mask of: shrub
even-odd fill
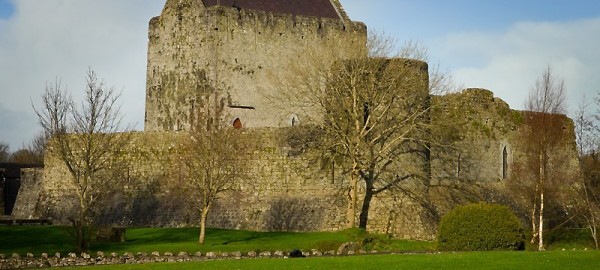
[[[500,205],[483,203],[478,203],[457,207],[444,216],[440,223],[438,235],[438,246],[440,250],[467,251],[496,250],[520,250],[524,249],[524,237],[523,229],[518,219],[515,215],[508,207]]]
[[[358,244],[358,248],[366,251],[377,250],[389,250],[392,246],[393,242],[390,236],[385,234],[381,234],[368,232],[363,229],[357,228],[345,230],[345,233]]]
[[[368,234],[362,239],[360,243],[363,250],[388,250],[391,246],[392,242],[389,236],[388,235],[380,234]]]
[[[316,243],[315,248],[318,250],[326,252],[327,251],[336,251],[343,243],[342,241],[330,240],[324,240]]]

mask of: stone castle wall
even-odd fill
[[[45,206],[40,202],[42,186],[42,182],[44,170],[41,168],[25,168],[21,170],[21,184],[15,204],[13,209],[12,216],[15,219],[36,219],[40,217],[41,208]]]
[[[290,154],[290,149],[281,139],[287,128],[265,128],[244,131],[245,135],[252,138],[254,142],[250,150],[251,164],[247,179],[235,185],[233,189],[220,195],[208,217],[208,227],[269,231],[336,231],[346,228],[347,179],[337,167],[322,169],[319,163],[308,154],[299,156]],[[131,143],[120,152],[121,162],[126,164],[126,171],[122,174],[126,192],[117,195],[104,207],[101,222],[129,226],[197,226],[199,219],[195,204],[184,198],[179,187],[184,185],[185,178],[179,178],[181,153],[176,146],[189,135],[185,132],[145,132],[133,134]],[[384,194],[373,201],[369,229],[408,239],[431,239],[433,235],[432,226],[422,219],[421,208],[406,198]],[[53,218],[57,224],[68,224],[66,208],[71,202],[69,176],[64,166],[55,158],[48,155],[43,181],[22,194],[38,194],[37,198],[23,197],[22,201],[37,202],[35,207],[27,207],[28,203],[22,203],[20,215],[36,218]],[[121,165],[117,170],[124,169]]]
[[[145,131],[184,130],[188,128],[195,109],[203,105],[200,97],[209,89],[216,89],[229,96],[231,118],[240,120],[244,127],[252,128],[251,134],[263,143],[253,155],[252,186],[240,187],[241,192],[231,192],[218,202],[210,220],[220,227],[266,230],[336,230],[345,227],[345,206],[347,189],[342,179],[330,179],[329,175],[339,176],[309,168],[306,157],[301,158],[288,156],[285,152],[288,147],[274,140],[279,131],[256,130],[261,127],[284,127],[293,125],[291,120],[297,113],[287,105],[276,104],[271,98],[280,86],[280,80],[289,76],[291,62],[299,60],[308,53],[322,51],[322,58],[329,55],[328,50],[335,50],[337,55],[351,55],[356,48],[366,48],[366,25],[349,19],[338,1],[331,1],[339,15],[340,19],[320,18],[281,14],[222,6],[205,7],[201,1],[167,1],[160,16],[150,20]],[[390,202],[373,202],[374,217],[369,227],[399,236],[425,238],[430,238],[433,233],[414,228],[424,227],[420,215],[405,202],[406,198],[389,196]],[[397,217],[407,213],[412,218]],[[401,203],[406,207],[395,207]]]
[[[230,95],[231,114],[233,119],[239,118],[245,127],[271,127],[290,126],[290,113],[273,104],[269,98],[278,85],[277,78],[285,77],[290,62],[298,58],[308,50],[332,50],[331,40],[344,45],[334,48],[341,51],[351,48],[350,44],[357,44],[364,47],[366,43],[366,28],[364,24],[347,20],[297,16],[219,6],[204,7],[201,1],[183,0],[185,1],[167,1],[161,16],[152,19],[150,23],[149,40],[145,131],[183,130],[188,128],[192,112],[201,105],[199,99],[208,85]],[[338,11],[345,15],[338,2]]]
[[[458,126],[452,135],[457,138],[452,147],[455,150],[445,153],[434,153],[432,159],[434,163],[434,171],[438,173],[433,177],[440,180],[447,179],[465,179],[478,182],[493,182],[505,179],[510,175],[511,166],[503,167],[504,160],[509,164],[513,163],[513,145],[522,122],[521,112],[510,109],[508,105],[500,99],[495,97],[491,91],[483,89],[466,89],[459,93],[454,93],[434,98],[433,121],[446,122]],[[504,156],[504,150],[506,150],[506,156]]]
[[[452,134],[456,139],[449,151],[440,151],[434,147],[432,151],[432,185],[465,187],[474,194],[459,198],[452,198],[452,193],[434,190],[434,199],[438,201],[437,208],[442,214],[454,205],[450,202],[465,202],[471,200],[483,200],[506,204],[523,217],[528,214],[521,212],[510,185],[524,180],[523,172],[517,170],[526,163],[527,143],[522,136],[528,127],[524,122],[527,112],[510,109],[504,101],[495,97],[491,91],[484,89],[470,88],[460,92],[434,97],[432,112],[432,121],[452,123],[458,127]],[[552,170],[561,172],[565,182],[575,178],[579,171],[579,167],[573,121],[564,115],[555,115],[564,123],[561,136],[564,140],[550,153]]]
[[[435,121],[447,121],[460,126],[456,133],[458,139],[454,146],[456,152],[441,154],[439,161],[454,159],[453,169],[438,167],[433,170],[438,172],[438,178],[456,178],[467,179],[485,184],[489,184],[508,179],[514,174],[513,165],[524,162],[524,155],[527,142],[523,140],[523,133],[527,127],[524,122],[527,112],[510,109],[507,103],[500,99],[495,97],[490,90],[471,88],[458,93],[454,93],[436,98],[437,104],[432,117]],[[568,167],[577,168],[578,164],[573,121],[564,115],[555,115],[563,124],[561,137],[565,138],[554,155],[561,156]]]
[[[284,139],[293,128],[255,128],[241,130],[251,143],[247,149],[251,162],[247,178],[219,197],[209,216],[208,225],[212,227],[266,231],[334,231],[346,228],[346,209],[348,197],[348,180],[338,166],[324,167],[318,162],[314,153],[297,154]],[[478,188],[499,188],[501,193],[507,178],[502,174],[505,160],[507,177],[511,175],[513,164],[523,158],[523,145],[518,136],[523,126],[522,112],[512,110],[501,100],[493,97],[492,92],[481,89],[468,89],[462,92],[433,98],[432,122],[463,120],[454,132],[460,137],[452,151],[440,153],[433,147],[431,157],[432,185],[448,186],[463,182]],[[182,132],[135,132],[128,146],[121,150],[118,170],[122,170],[127,192],[117,194],[103,214],[103,222],[131,226],[198,226],[198,213],[194,204],[179,193],[186,180],[181,165],[182,154],[178,147],[190,135]],[[399,193],[385,192],[375,197],[371,205],[368,229],[406,239],[434,239],[436,222],[429,217],[426,209],[416,201]],[[20,216],[27,217],[59,219],[65,215],[56,209],[64,209],[68,202],[68,173],[58,160],[47,154],[43,182],[26,180],[23,186],[31,188],[15,207]],[[465,201],[454,201],[447,189],[432,188],[431,201],[442,214],[456,204]],[[568,159],[561,166],[568,168],[578,167],[573,139],[569,141],[561,151]],[[566,138],[572,136],[572,121],[565,120]],[[498,200],[494,194],[483,193],[479,199]],[[36,202],[33,207],[24,201]],[[40,175],[36,171],[25,175]],[[502,153],[506,146],[506,158]]]

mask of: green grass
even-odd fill
[[[38,254],[44,252],[51,253],[68,251],[73,249],[73,240],[66,227],[48,226],[0,226],[0,253],[9,254],[16,253],[23,254],[30,252]]]
[[[547,243],[551,243],[547,248],[547,250],[554,250],[559,251],[563,249],[568,250],[577,249],[575,250],[589,249],[593,249],[594,247],[593,239],[588,229],[584,228],[580,229],[563,229],[550,231],[545,234],[545,240]]]
[[[340,232],[323,232],[303,233],[281,232],[258,232],[216,229],[207,229],[206,243],[202,245],[197,245],[198,228],[128,228],[126,232],[126,242],[122,243],[94,242],[91,247],[91,253],[97,251],[122,253],[127,252],[145,252],[150,253],[154,251],[178,253],[182,251],[190,253],[212,251],[216,252],[251,251],[273,251],[278,250],[287,251],[295,249],[308,250],[315,248],[324,251],[337,249],[341,243],[352,241],[359,241],[364,238],[365,234],[357,230],[348,230]],[[38,255],[44,252],[51,254],[58,252],[65,254],[74,251],[73,241],[66,227],[50,226],[0,226],[0,253],[9,254],[15,253],[24,254],[29,252]],[[381,250],[412,251],[433,250],[434,244],[430,242],[392,240],[382,236],[376,236],[374,241],[368,244],[369,248]]]
[[[158,269],[282,269],[290,270],[303,269],[433,269],[563,269],[598,269],[599,264],[600,252],[596,251],[556,252],[473,252],[457,253],[423,254],[376,255],[343,257],[327,257],[292,259],[252,259],[208,261],[174,264],[176,263],[164,263],[140,265],[118,265],[72,268],[65,269],[129,269],[133,270]]]
[[[548,234],[548,241],[554,241],[549,249],[556,250],[567,249],[567,251],[527,252],[480,252],[384,255],[369,255],[345,257],[317,257],[297,259],[254,259],[205,261],[176,264],[164,263],[141,265],[122,265],[96,266],[92,269],[284,269],[288,270],[301,269],[599,269],[600,251],[582,251],[591,244],[584,231],[572,231],[567,233]],[[127,241],[123,243],[107,243],[99,242],[92,244],[92,251],[116,252],[120,254],[127,252],[145,252],[150,253],[154,251],[177,253],[183,251],[190,253],[213,251],[217,252],[278,250],[287,251],[294,249],[309,250],[315,248],[325,251],[337,248],[341,243],[351,241],[364,241],[367,247],[380,250],[411,251],[432,251],[436,244],[429,242],[392,240],[384,236],[367,234],[359,230],[348,230],[340,232],[292,233],[284,232],[258,232],[216,229],[208,229],[206,245],[201,246],[197,244],[198,228],[128,228],[126,234]],[[0,252],[9,255],[15,252],[21,254],[29,252],[39,255],[43,252],[53,253],[58,252],[65,253],[73,251],[72,238],[65,227],[53,226],[0,226]],[[574,246],[578,251],[570,251]],[[72,269],[91,269],[85,267]]]

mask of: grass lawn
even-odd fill
[[[178,253],[182,251],[190,253],[213,251],[217,252],[250,251],[274,251],[278,250],[287,251],[295,249],[309,250],[314,248],[325,251],[330,250],[337,250],[341,243],[352,241],[357,241],[360,237],[360,233],[355,230],[335,232],[294,233],[288,232],[260,232],[214,229],[208,229],[205,245],[201,246],[197,244],[198,228],[127,228],[126,235],[126,242],[120,243],[94,242],[91,248],[92,254],[96,251],[124,253],[125,252],[145,252],[150,253],[154,251]],[[9,254],[15,253],[24,254],[30,252],[38,256],[44,252],[51,254],[58,252],[64,254],[74,251],[73,240],[67,227],[51,226],[0,226],[0,253]],[[373,247],[380,250],[413,251],[434,250],[434,244],[430,242],[393,240],[383,239],[386,247],[378,246]]]
[[[549,252],[473,252],[457,253],[421,254],[373,255],[345,257],[327,257],[292,259],[251,259],[193,262],[189,263],[165,263],[141,265],[118,265],[71,268],[65,269],[129,269],[133,270],[158,269],[282,269],[290,270],[301,269],[431,269],[546,269],[598,269],[600,265],[600,251],[551,251]]]
[[[591,243],[585,239],[583,232],[576,232],[575,236],[563,237],[572,240],[564,243],[553,239],[561,245],[551,245],[550,249],[556,251],[538,252],[476,252],[454,253],[369,255],[345,257],[319,257],[292,259],[253,259],[205,261],[176,264],[172,263],[163,263],[140,265],[124,265],[94,266],[94,269],[284,269],[288,270],[301,269],[600,269],[600,251],[584,251]],[[214,251],[216,252],[281,250],[286,251],[294,249],[309,250],[315,248],[323,251],[334,250],[343,242],[356,241],[373,235],[365,235],[356,230],[348,230],[340,232],[293,233],[285,232],[259,232],[213,229],[208,230],[206,245],[201,246],[197,244],[198,228],[127,228],[125,243],[113,243],[97,242],[92,245],[92,254],[97,251],[124,253],[151,252],[156,251],[177,253],[184,251],[189,253]],[[9,255],[16,252],[22,255],[29,252],[38,256],[43,252],[65,254],[74,250],[68,228],[57,226],[0,226],[0,252]],[[435,249],[435,244],[430,242],[391,240],[381,236],[374,236],[372,243],[377,243],[373,248],[380,250],[411,251],[431,251]],[[92,267],[78,267],[70,269],[89,269]],[[583,236],[582,242],[572,241],[579,238]],[[564,247],[568,251],[561,251]]]

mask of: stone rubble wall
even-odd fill
[[[347,180],[338,168],[323,169],[306,155],[302,156],[289,155],[289,147],[281,146],[280,140],[282,129],[274,128],[246,130],[244,135],[251,137],[257,142],[252,151],[250,171],[247,179],[231,190],[221,194],[210,213],[208,220],[208,227],[265,231],[338,231],[346,228],[346,207],[348,195]],[[101,223],[125,226],[198,226],[198,213],[194,205],[180,196],[176,187],[186,179],[177,179],[180,155],[175,145],[188,135],[184,132],[134,132],[132,142],[120,153],[127,166],[125,193],[115,195],[105,207]],[[422,209],[406,198],[396,198],[383,193],[375,198],[371,207],[371,216],[368,229],[407,239],[432,239],[434,235],[432,225],[422,219]],[[69,224],[65,210],[70,203],[69,174],[56,158],[47,155],[43,181],[29,190],[29,194],[39,194],[38,198],[23,197],[21,205],[27,205],[25,201],[36,202],[36,207],[24,207],[20,215],[53,219],[55,224]]]
[[[41,184],[44,171],[42,168],[29,168],[21,170],[21,184],[12,214],[13,219],[39,219],[40,217],[39,213],[41,212],[39,208],[43,206],[39,203],[42,182]]]
[[[31,253],[28,253],[24,256],[14,253],[10,257],[0,253],[0,269],[13,269],[36,268],[86,266],[103,265],[138,264],[161,263],[165,262],[176,263],[200,261],[212,260],[235,259],[276,258],[290,258],[290,252],[278,251],[260,251],[262,252],[251,251],[243,253],[238,251],[234,252],[207,252],[205,253],[197,252],[193,254],[185,252],[174,253],[170,252],[153,252],[149,254],[144,252],[133,253],[129,252],[122,254],[114,253],[106,254],[101,251],[97,252],[96,256],[86,253],[82,253],[78,255],[74,253],[69,253],[65,256],[59,253],[52,255],[47,253],[43,253],[38,258]],[[364,250],[347,250],[342,247],[337,250],[322,251],[315,249],[308,251],[300,251],[303,257],[341,256],[375,254],[380,253],[375,250],[368,252]]]

